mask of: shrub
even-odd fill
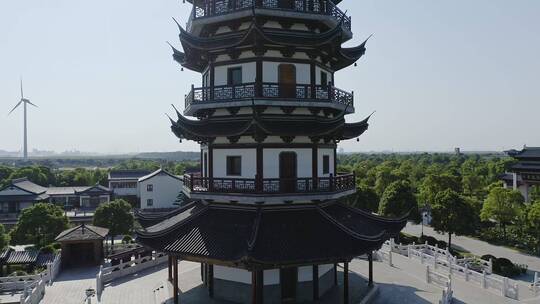
[[[122,243],[124,244],[128,244],[133,243],[133,238],[129,235],[124,235],[124,237],[122,239]]]
[[[427,241],[428,244],[432,246],[435,246],[438,242],[439,241],[435,238],[431,236],[427,236],[423,235],[419,240],[420,243],[425,243]]]
[[[490,259],[494,262],[497,258],[495,256],[488,254],[486,255],[482,255],[481,258],[482,260],[489,261]]]
[[[497,259],[493,261],[493,272],[496,274],[507,277],[513,277],[518,276],[523,273],[522,272],[522,268],[513,264],[511,261],[505,258],[497,258]]]
[[[439,240],[441,241],[437,241],[437,244],[439,248],[447,248],[447,243],[445,241]]]
[[[42,247],[40,250],[41,253],[47,254],[51,254],[55,252],[56,250],[53,245],[49,245]]]
[[[59,243],[53,243],[52,245],[54,249],[58,250],[61,249],[61,244]]]

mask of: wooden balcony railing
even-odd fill
[[[220,193],[227,194],[231,193],[248,194],[307,194],[343,192],[356,189],[355,174],[342,174],[334,176],[317,178],[318,179],[308,178],[294,178],[290,179],[276,178],[259,179],[259,178],[250,179],[240,178],[211,178],[198,176],[192,174],[184,176],[184,187],[192,193]]]
[[[299,12],[303,13],[314,14],[328,15],[333,17],[339,21],[343,18],[343,25],[346,29],[351,30],[351,17],[345,15],[332,1],[326,0],[207,0],[201,5],[194,5],[187,27],[189,31],[192,27],[193,20],[209,17],[228,14],[234,12],[256,8]]]
[[[216,86],[212,89],[211,87],[205,87],[195,88],[193,85],[190,92],[185,98],[185,107],[187,108],[193,104],[207,103],[212,102],[222,102],[244,100],[250,100],[253,98],[286,99],[318,101],[337,103],[353,107],[354,101],[354,94],[342,90],[329,85],[325,86],[298,85],[289,86],[276,83],[263,83],[258,85],[255,83],[248,83],[234,86]]]

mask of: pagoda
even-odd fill
[[[338,173],[336,150],[338,142],[357,138],[368,129],[368,118],[354,123],[346,123],[345,116],[354,112],[354,95],[336,87],[334,77],[336,72],[354,64],[364,55],[366,42],[349,49],[341,45],[352,38],[351,19],[338,8],[339,0],[187,0],[194,6],[186,28],[178,24],[182,52],[173,46],[173,58],[184,68],[201,73],[202,85],[191,89],[186,96],[183,113],[177,110],[177,119],[171,119],[172,131],[180,140],[190,140],[200,143],[201,170],[195,174],[185,174],[183,181],[183,192],[190,202],[173,212],[159,215],[137,214],[144,229],[138,231],[137,241],[145,246],[169,255],[169,277],[174,289],[174,303],[179,303],[178,286],[178,260],[201,262],[201,276],[210,296],[238,303],[290,303],[316,301],[339,283],[337,265],[343,262],[343,302],[349,303],[349,262],[355,257],[366,255],[370,262],[369,284],[372,283],[372,253],[405,226],[407,218],[390,219],[352,208],[338,200],[356,192],[355,174]]]
[[[505,189],[506,188],[517,190],[521,193],[527,203],[531,202],[530,193],[530,188],[533,186],[540,186],[540,147],[530,147],[524,146],[522,150],[516,150],[514,149],[505,151],[507,155],[515,159],[516,163],[511,166],[509,172],[502,174],[499,178],[503,181]]]

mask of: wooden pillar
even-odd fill
[[[256,65],[255,92],[255,97],[262,97],[263,95],[263,63],[262,58],[258,58],[256,61]]]
[[[253,271],[251,272],[252,276],[252,280],[251,284],[252,290],[252,304],[257,304],[257,287],[256,283],[257,279],[257,276],[255,271]]]
[[[173,293],[174,293],[173,297],[174,301],[173,303],[175,304],[179,304],[179,296],[178,277],[178,259],[177,257],[173,257],[173,272],[174,276],[173,281]]]
[[[214,174],[213,173],[213,148],[212,144],[209,143],[208,146],[208,175],[209,183],[208,188],[211,193],[212,193],[214,184],[213,181]]]
[[[313,285],[313,300],[316,301],[319,299],[319,266],[317,265],[313,265],[313,271],[312,269],[313,279],[312,277]]]
[[[313,185],[312,186],[314,190],[318,189],[318,148],[317,143],[314,143],[312,149],[312,181]]]
[[[338,174],[337,163],[338,159],[337,161],[337,144],[336,147],[334,149],[334,175],[336,176]]]
[[[211,60],[209,64],[210,80],[210,85],[209,83],[210,89],[209,96],[211,101],[215,100],[214,99],[214,95],[215,77],[215,64],[213,60]]]
[[[204,177],[203,170],[204,166],[203,157],[203,151],[201,148],[200,153],[200,176],[203,177]]]
[[[343,296],[344,304],[348,304],[349,302],[349,267],[348,262],[345,262],[344,265],[344,277],[343,290],[344,294]]]
[[[257,304],[263,304],[264,298],[264,272],[263,270],[260,270],[256,271],[256,281],[257,289],[256,287],[257,296],[256,298]]]
[[[316,67],[314,62],[313,61],[310,65],[310,83],[311,87],[310,90],[311,99],[316,99]]]
[[[335,263],[334,266],[334,285],[337,286],[338,284],[338,280],[337,265],[339,264]]]
[[[259,143],[257,146],[256,155],[256,191],[259,192],[263,192],[264,166],[264,156],[262,144]]]
[[[173,257],[169,255],[168,256],[168,281],[171,282],[173,281],[173,268],[172,270],[173,262]]]
[[[373,286],[373,254],[371,251],[368,255],[369,267],[369,279],[368,286]]]
[[[208,287],[209,297],[212,298],[214,297],[214,265],[210,264],[208,266]]]
[[[201,276],[201,280],[204,284],[204,263],[201,263],[200,268]]]

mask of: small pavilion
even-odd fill
[[[61,232],[56,238],[55,241],[61,244],[62,254],[62,267],[73,267],[91,265],[99,265],[104,258],[103,242],[109,231],[108,229],[100,227],[84,224],[80,225]]]

